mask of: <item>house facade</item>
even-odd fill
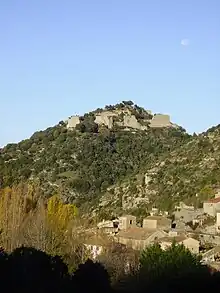
[[[204,202],[203,204],[203,208],[204,212],[205,213],[213,217],[215,217],[218,211],[219,213],[220,211],[220,197],[216,197],[218,198],[214,198]]]
[[[143,220],[143,228],[148,229],[160,229],[164,230],[172,228],[171,227],[172,221],[169,219],[165,217],[161,216],[149,216]]]
[[[133,227],[136,227],[136,217],[131,215],[125,215],[119,218],[119,223],[118,228],[121,230],[126,230]]]
[[[192,253],[197,254],[199,253],[199,249],[200,245],[199,241],[195,239],[190,237],[186,237],[185,235],[178,235],[180,236],[170,237],[170,236],[162,238],[159,241],[160,244],[162,249],[165,250],[171,246],[174,241],[177,244],[181,244],[183,245],[192,252]]]

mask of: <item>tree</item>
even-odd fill
[[[134,105],[133,101],[122,101],[123,104],[129,106],[133,106]]]
[[[106,270],[102,265],[98,263],[94,263],[93,261],[89,260],[88,260],[83,264],[81,264],[76,272],[75,271],[74,277],[74,281],[75,281],[80,292],[107,292],[105,293],[111,292],[111,290],[109,276]]]
[[[51,225],[57,229],[63,231],[65,231],[70,223],[74,219],[77,214],[77,208],[72,204],[63,204],[61,200],[60,200],[58,196],[52,196],[48,201],[47,208],[48,220],[50,224]]]
[[[182,289],[186,284],[186,287],[189,286],[189,282],[193,286],[192,282],[196,282],[203,277],[205,278],[209,275],[207,268],[200,263],[200,257],[194,255],[187,249],[182,245],[176,245],[174,241],[171,247],[164,251],[161,248],[159,244],[156,244],[147,248],[141,253],[140,260],[140,269],[138,275],[138,282],[142,289],[147,287],[155,286],[159,289],[162,286],[164,289],[172,285],[174,290],[176,285],[176,290],[180,290],[179,284],[182,284]]]

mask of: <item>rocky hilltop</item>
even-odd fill
[[[0,183],[2,188],[19,184],[20,182],[37,183],[45,197],[58,193],[65,202],[73,202],[84,212],[93,212],[105,217],[126,212],[131,212],[138,215],[145,214],[153,207],[158,207],[163,210],[170,210],[180,201],[197,206],[201,205],[203,200],[211,197],[220,186],[219,160],[220,156],[220,127],[216,126],[201,134],[191,136],[182,128],[170,122],[169,117],[160,114],[155,115],[129,101],[113,106],[107,106],[103,109],[98,109],[79,117],[71,118],[45,130],[34,133],[30,138],[15,144],[10,144],[1,150],[0,157]]]

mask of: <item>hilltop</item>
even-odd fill
[[[162,209],[171,209],[180,200],[197,205],[205,198],[212,197],[214,190],[219,186],[220,174],[218,169],[220,149],[220,138],[219,127],[215,127],[204,133],[192,136],[186,133],[183,128],[172,123],[168,115],[154,114],[130,101],[125,101],[114,106],[110,106],[87,113],[83,117],[74,116],[47,129],[33,134],[29,139],[24,140],[17,144],[10,144],[3,148],[0,154],[0,183],[2,188],[18,184],[20,182],[38,182],[46,198],[58,192],[64,201],[74,203],[83,211],[91,211],[104,215],[119,214],[125,211],[132,211],[136,213],[146,213],[147,209],[153,206],[158,206]]]

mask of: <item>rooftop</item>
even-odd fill
[[[159,239],[159,242],[167,242],[172,243],[174,241],[177,243],[179,243],[187,239],[187,238],[189,238],[184,235],[180,235],[176,236],[173,236],[175,237],[169,236],[167,236]]]
[[[143,240],[147,239],[150,235],[159,230],[157,229],[148,229],[137,227],[132,227],[125,231],[121,231],[117,234],[120,238],[121,237],[129,239]]]
[[[220,253],[220,246],[217,246],[209,250],[204,253],[203,253],[202,257],[204,258],[212,256],[213,254]]]
[[[85,238],[87,239],[84,240],[84,244],[87,245],[91,245],[104,246],[108,246],[110,244],[111,240],[106,237],[102,237],[101,235],[91,235]]]

